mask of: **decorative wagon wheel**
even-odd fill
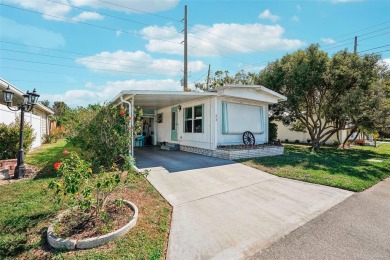
[[[249,131],[247,131],[243,133],[243,143],[246,145],[255,145],[255,138],[253,134]]]

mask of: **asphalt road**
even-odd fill
[[[319,259],[335,259],[339,260],[346,259],[390,259],[390,177],[384,181],[363,192],[354,194],[330,210],[297,229],[269,247],[249,259],[308,259],[312,260]]]

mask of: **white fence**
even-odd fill
[[[34,115],[31,113],[25,113],[25,122],[31,124],[35,135],[35,139],[32,145],[32,148],[35,148],[41,146],[42,135],[41,124],[41,120],[45,120],[40,117],[41,116]],[[0,104],[0,123],[10,124],[11,123],[15,122],[16,118],[21,116],[20,115],[20,111],[16,112],[12,111],[7,108],[7,106]]]

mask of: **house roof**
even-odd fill
[[[144,109],[158,109],[190,101],[201,99],[205,97],[216,96],[228,96],[233,97],[240,98],[239,95],[235,96],[231,94],[225,94],[223,90],[228,89],[251,89],[259,93],[264,93],[273,97],[275,101],[284,101],[288,99],[282,95],[263,86],[257,85],[228,85],[220,87],[217,89],[206,92],[194,92],[174,91],[140,90],[125,90],[119,93],[110,103],[117,105],[124,101],[129,100],[134,97],[134,105],[141,107]],[[244,98],[247,99],[251,99],[259,101],[252,96],[251,98]]]
[[[16,102],[14,103],[19,103],[23,101],[23,96],[25,93],[10,83],[5,80],[1,78],[0,79],[0,91],[1,93],[3,89],[4,90],[9,86],[11,90],[15,93],[14,98],[16,98]],[[37,106],[35,107],[49,114],[54,114],[54,112],[52,110],[38,102]],[[4,101],[3,102],[2,92],[0,100],[2,104]]]
[[[206,92],[195,92],[173,91],[160,91],[138,90],[124,90],[117,95],[112,101],[111,103],[115,104],[119,104],[123,101],[128,100],[134,97],[134,105],[142,107],[144,109],[158,109],[190,101],[201,99],[205,97],[216,96],[218,93]]]
[[[233,89],[231,88],[240,89],[240,88],[247,89],[253,89],[258,91],[262,91],[278,98],[278,101],[286,101],[287,99],[287,97],[274,91],[267,88],[263,86],[259,85],[247,85],[239,84],[237,85],[226,85],[219,87],[216,89],[210,90],[213,92],[217,92],[221,90],[228,89]]]

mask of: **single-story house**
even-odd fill
[[[111,101],[115,105],[122,105],[129,108],[130,116],[134,119],[133,112],[135,107],[140,107],[143,111],[143,131],[141,135],[144,139],[145,143],[150,145],[171,144],[184,151],[231,159],[238,158],[225,154],[221,155],[221,146],[243,145],[243,134],[247,131],[251,132],[255,139],[255,144],[263,144],[268,142],[268,105],[287,100],[286,97],[263,86],[257,85],[227,85],[208,92],[157,91],[137,90],[124,90]],[[265,148],[257,149],[265,155],[279,154],[283,153],[282,147],[277,147],[265,152]],[[255,155],[252,150],[251,157],[262,156],[259,154]],[[132,145],[134,151],[134,141]]]
[[[32,145],[32,149],[41,146],[44,135],[49,133],[50,121],[49,116],[55,113],[50,109],[40,103],[38,103],[31,112],[25,112],[25,122],[30,123],[34,131],[35,139]],[[10,110],[7,106],[3,99],[3,95],[2,91],[7,89],[8,85],[14,93],[13,109],[18,104],[22,103],[23,99],[24,92],[19,89],[5,80],[0,78],[0,123],[9,124],[15,122],[16,118],[20,116],[20,111],[15,112]]]

